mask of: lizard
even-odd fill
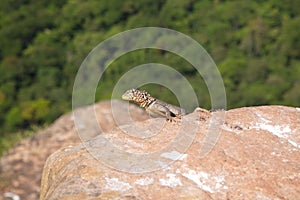
[[[150,116],[155,117],[163,117],[167,119],[167,121],[172,121],[176,119],[180,119],[181,117],[182,116],[187,114],[187,113],[184,109],[157,99],[151,96],[148,92],[135,89],[131,89],[127,91],[122,95],[122,99],[125,100],[138,104],[141,108],[145,109],[145,110]]]

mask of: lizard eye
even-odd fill
[[[170,112],[170,116],[173,117],[177,117],[175,116],[177,115],[172,112]]]

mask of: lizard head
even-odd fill
[[[123,101],[124,100],[131,101],[138,104],[144,103],[144,102],[149,100],[151,98],[150,94],[145,91],[141,91],[136,89],[129,89],[131,90],[127,90],[122,96]]]

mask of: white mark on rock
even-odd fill
[[[259,120],[260,118],[263,122],[268,123],[273,122],[269,120],[264,117],[259,113],[256,112],[255,114],[259,117]]]
[[[291,130],[289,126],[287,125],[283,126],[279,125],[273,125],[261,123],[256,123],[256,125],[251,127],[251,128],[260,130],[264,130],[270,132],[275,135],[281,138],[288,138],[288,134],[291,133]]]
[[[193,170],[189,170],[187,173],[183,173],[182,175],[187,178],[196,183],[199,188],[208,192],[213,193],[221,189],[228,189],[228,187],[224,185],[224,180],[225,182],[224,176],[220,176],[214,177],[207,173],[203,172],[201,172],[197,173],[197,172]]]
[[[281,161],[286,163],[290,161],[287,159],[281,159],[283,160]]]
[[[202,179],[207,179],[207,174],[203,172],[197,173],[193,170],[189,170],[188,173],[183,173],[182,175],[187,178],[191,180],[196,183],[198,187],[202,189],[211,193],[215,192],[209,187],[210,186],[205,185],[205,181],[199,180]]]
[[[300,111],[300,108],[297,107],[296,110],[299,111]]]
[[[176,174],[167,174],[166,177],[167,175],[168,179],[159,179],[160,184],[163,186],[167,186],[173,188],[177,186],[182,186],[182,182],[181,182],[180,178],[176,177]]]
[[[261,123],[256,123],[256,125],[250,127],[250,128],[260,130],[264,130],[270,132],[280,138],[288,139],[286,140],[292,145],[297,148],[300,148],[300,144],[298,144],[294,141],[290,139],[289,138],[292,132],[291,128],[287,125],[273,125]]]
[[[105,179],[107,183],[105,186],[105,189],[116,191],[123,191],[123,192],[133,187],[128,183],[120,181],[119,180],[118,178],[105,178]]]
[[[224,176],[215,176],[217,177],[212,177],[212,179],[215,183],[215,189],[219,190],[220,189],[228,189],[228,187],[226,186],[224,186],[225,179]]]
[[[300,144],[298,144],[295,142],[289,139],[288,142],[295,147],[300,148]]]
[[[135,181],[135,185],[136,184],[140,185],[145,186],[153,184],[154,180],[153,182],[153,178],[145,177],[147,178],[142,178]]]
[[[4,197],[9,198],[13,200],[20,200],[20,199],[19,195],[9,192],[5,192],[4,195]]]
[[[161,157],[167,158],[175,161],[176,160],[182,160],[186,158],[187,156],[187,154],[182,154],[177,151],[172,151],[170,152],[166,152],[161,154]]]

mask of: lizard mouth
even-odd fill
[[[125,93],[123,96],[122,94],[122,99],[125,100],[130,100],[128,97],[127,95],[126,97]]]

